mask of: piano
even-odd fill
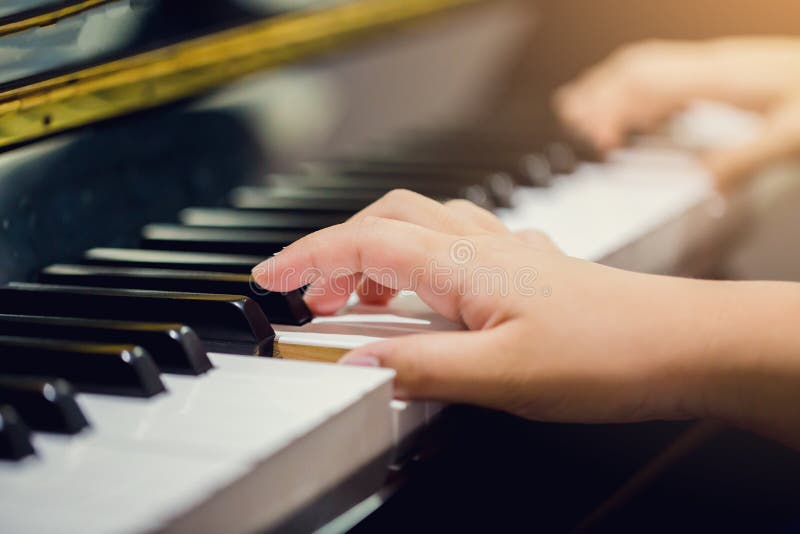
[[[252,284],[248,273],[256,263],[304,234],[339,222],[392,189],[409,188],[440,199],[467,198],[494,211],[512,228],[534,227],[546,231],[567,254],[631,269],[672,274],[707,275],[734,240],[748,213],[746,199],[718,197],[690,149],[681,139],[645,138],[602,161],[549,128],[493,123],[486,96],[503,78],[502,66],[537,23],[526,2],[438,0],[350,0],[343,2],[147,2],[46,1],[11,3],[0,12],[2,83],[0,87],[0,489],[0,526],[7,532],[207,532],[388,530],[380,513],[435,445],[442,429],[475,424],[488,416],[432,403],[393,400],[391,370],[355,369],[331,365],[346,350],[376,339],[422,331],[458,328],[428,310],[410,293],[386,307],[350,306],[334,317],[312,317],[300,292],[267,295]],[[680,119],[695,137],[755,128],[754,117],[707,103]],[[676,439],[703,441],[715,431],[674,426],[641,431],[659,438],[628,463],[641,467]]]

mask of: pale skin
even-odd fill
[[[800,449],[800,284],[780,282],[738,282],[706,281],[633,273],[565,256],[538,232],[512,233],[492,214],[465,201],[438,202],[407,191],[393,191],[344,223],[306,236],[254,269],[255,280],[266,289],[288,291],[313,282],[315,289],[306,300],[316,314],[332,314],[342,307],[353,289],[366,303],[383,304],[401,289],[412,289],[435,311],[466,326],[466,331],[414,335],[390,339],[358,348],[342,358],[344,364],[396,369],[396,395],[400,398],[463,402],[504,410],[534,420],[569,422],[628,422],[667,419],[711,418],[749,429]],[[722,189],[736,184],[761,166],[800,153],[800,39],[749,38],[699,42],[652,42],[624,48],[558,92],[554,105],[566,124],[603,151],[621,145],[629,132],[651,129],[696,97],[721,100],[765,112],[766,126],[757,139],[743,147],[703,155]],[[504,296],[473,283],[470,274],[487,265],[511,276],[523,269],[536,269],[535,294],[515,290]],[[466,281],[457,290],[442,292],[425,270],[433,261]],[[461,239],[473,245],[475,256],[465,264],[454,262],[450,248]],[[380,286],[368,273],[395,273],[391,288]]]
[[[397,283],[391,290],[412,289],[438,313],[462,323],[470,331],[413,335],[386,340],[356,349],[341,359],[343,364],[395,368],[397,397],[471,403],[503,410],[535,420],[570,422],[628,422],[661,419],[710,418],[726,421],[800,447],[800,339],[796,325],[800,314],[800,284],[773,282],[714,282],[632,273],[573,258],[558,251],[545,237],[534,232],[512,234],[490,213],[464,201],[442,204],[408,191],[393,191],[345,223],[319,231],[294,243],[253,270],[257,283],[270,290],[290,291],[310,282],[322,287],[355,288],[372,304],[390,299],[390,293],[379,297],[374,282],[361,280],[363,272],[393,270]],[[461,291],[436,292],[426,276],[411,276],[432,261],[468,272],[480,266],[500,267],[509,274],[532,266],[539,273],[535,283],[551,288],[550,296],[513,293],[504,297],[468,284]],[[346,291],[317,291],[307,302],[316,313],[332,313],[344,304]],[[465,239],[474,244],[476,255],[468,264],[454,264],[449,252],[455,241]],[[345,268],[353,276],[341,276]]]
[[[703,158],[722,189],[737,185],[757,170],[772,162],[800,155],[800,39],[785,37],[742,37],[701,41],[652,41],[625,46],[559,90],[554,97],[554,108],[565,124],[603,153],[624,143],[629,132],[650,130],[695,99],[710,99],[756,110],[765,115],[764,128],[754,140],[743,145],[703,154]]]

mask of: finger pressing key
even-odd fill
[[[322,279],[331,279],[359,274],[382,285],[399,290],[406,289],[415,290],[426,303],[447,318],[458,319],[459,296],[454,292],[437,291],[431,286],[430,271],[432,262],[441,267],[452,267],[452,261],[447,254],[453,237],[406,222],[368,216],[360,219],[321,230],[302,238],[254,269],[253,276],[259,285],[271,291],[289,291]]]

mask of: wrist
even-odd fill
[[[796,327],[800,315],[800,285],[780,282],[729,282],[716,284],[719,296],[715,301],[726,308],[719,314],[724,320],[717,328],[717,344],[709,360],[710,366],[704,405],[705,415],[739,426],[775,435],[787,433],[779,427],[787,424],[794,425],[798,406],[800,402],[800,330]]]
[[[720,282],[644,275],[647,282],[637,291],[645,297],[650,313],[638,316],[633,328],[641,344],[639,351],[650,363],[645,386],[649,392],[653,417],[668,419],[711,418],[729,421],[741,417],[744,411],[754,411],[754,399],[759,389],[768,387],[767,372],[777,373],[791,351],[786,332],[792,332],[791,317],[800,318],[800,285],[756,282]],[[795,352],[800,362],[800,341]]]
[[[645,293],[655,316],[644,319],[651,325],[646,356],[651,360],[650,378],[645,385],[650,392],[650,397],[653,401],[654,418],[667,419],[687,419],[717,417],[716,394],[721,362],[725,363],[727,347],[736,343],[729,339],[728,296],[726,291],[720,287],[722,283],[681,278],[652,276]]]
[[[800,76],[798,72],[800,65],[800,39],[792,37],[770,36],[771,37],[753,36],[749,37],[725,37],[707,41],[706,56],[708,60],[709,72],[714,74],[716,88],[710,96],[748,108],[765,109],[795,92],[800,86]]]
[[[622,359],[628,382],[635,389],[635,398],[641,401],[633,418],[639,420],[662,419],[688,419],[709,417],[714,408],[713,384],[717,373],[717,355],[725,353],[726,335],[726,307],[716,294],[716,282],[626,272],[623,277],[625,290],[618,292],[617,305],[626,318],[615,332],[610,352],[619,355]]]

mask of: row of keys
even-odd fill
[[[139,249],[96,248],[85,252],[79,263],[47,265],[39,274],[39,283],[11,283],[0,290],[0,373],[21,384],[38,376],[51,377],[48,392],[57,384],[66,399],[70,391],[149,397],[165,391],[160,372],[200,375],[212,368],[206,351],[272,356],[275,334],[271,324],[302,325],[312,319],[299,290],[285,294],[265,292],[251,281],[250,271],[255,264],[312,231],[343,222],[388,191],[405,187],[438,199],[467,198],[487,208],[509,205],[516,186],[546,185],[553,171],[574,165],[574,155],[567,147],[552,145],[533,151],[522,137],[500,143],[488,138],[452,136],[446,140],[439,136],[397,144],[394,150],[303,165],[296,174],[270,176],[271,186],[238,188],[231,193],[226,206],[188,207],[176,215],[177,222],[155,222],[142,228]],[[44,419],[19,396],[0,397],[0,404],[7,404],[11,420],[15,411],[20,423],[3,427],[16,433],[9,443],[25,443],[22,419],[36,431],[78,432],[80,424],[42,425]],[[28,448],[18,447],[6,457],[19,457]],[[46,331],[47,339],[35,339]]]

